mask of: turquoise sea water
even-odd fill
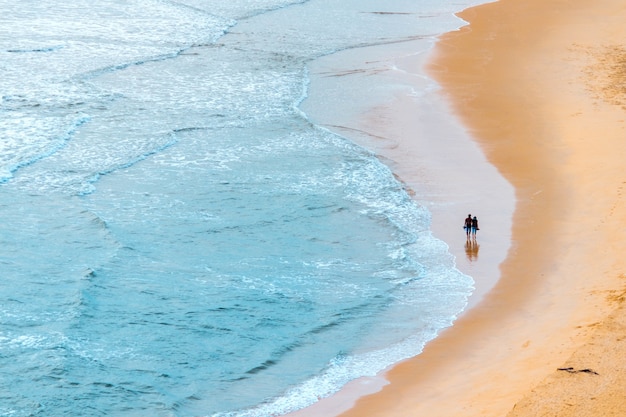
[[[308,94],[307,64],[318,57],[349,48],[436,36],[462,24],[451,13],[469,5],[450,1],[311,1],[260,0],[254,1],[150,0],[79,2],[0,0],[3,22],[0,28],[0,243],[0,415],[13,416],[268,416],[295,410],[333,392],[352,379],[376,373],[395,362],[414,355],[463,309],[474,281],[457,270],[445,244],[430,235],[428,211],[411,200],[387,167],[368,151],[312,123],[298,107]]]

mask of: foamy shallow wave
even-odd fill
[[[426,343],[436,337],[440,330],[451,325],[457,316],[450,316],[449,306],[455,304],[459,312],[466,306],[467,286],[473,285],[473,280],[466,276],[464,285],[450,285],[449,270],[441,270],[438,281],[420,280],[418,286],[411,291],[403,293],[406,302],[412,304],[416,310],[430,312],[421,317],[424,327],[420,328],[418,335],[411,336],[387,348],[350,355],[343,354],[335,357],[321,373],[288,390],[281,396],[251,408],[237,411],[214,413],[210,417],[258,417],[284,415],[312,405],[321,399],[336,393],[347,383],[356,379],[366,377],[374,377],[390,366],[403,360],[417,355],[421,352]],[[429,297],[429,304],[423,309],[414,303],[414,299]],[[433,310],[432,306],[437,304],[447,306],[441,311]],[[376,332],[392,331],[394,329],[376,328]],[[398,319],[398,317],[389,317],[389,319]]]

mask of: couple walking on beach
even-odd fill
[[[476,216],[472,217],[473,216],[469,213],[466,219],[465,218],[464,226],[463,226],[466,232],[466,234],[469,240],[470,235],[474,237],[475,239],[477,230],[479,230],[477,217]]]

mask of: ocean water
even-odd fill
[[[447,0],[232,0],[116,0],[63,2],[56,0],[0,1],[0,242],[0,416],[271,416],[296,410],[332,393],[352,379],[376,373],[398,361],[414,355],[464,308],[474,280],[458,271],[445,243],[431,236],[429,212],[409,198],[405,189],[372,153],[316,125],[298,108],[309,92],[307,64],[319,57],[350,48],[428,38],[462,25],[453,14],[471,3]]]

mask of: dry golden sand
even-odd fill
[[[385,375],[390,383],[378,393],[361,398],[346,416],[626,416],[626,323],[624,302],[626,283],[626,26],[626,3],[614,0],[503,0],[464,11],[461,16],[471,25],[442,37],[430,70],[449,95],[454,108],[471,131],[488,158],[515,187],[517,199],[512,236],[513,245],[501,269],[501,280],[482,302],[459,319],[455,325],[426,347],[424,353],[393,368]]]

